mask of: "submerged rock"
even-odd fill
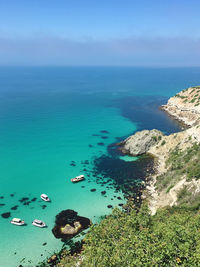
[[[7,212],[3,213],[0,215],[4,218],[8,218],[12,215],[11,214],[10,212]]]
[[[89,191],[94,192],[96,191],[96,189],[92,189]]]
[[[163,134],[161,131],[154,129],[152,130],[145,130],[137,132],[133,135],[124,140],[123,142],[119,143],[120,149],[123,153],[132,155],[133,156],[138,156],[144,154],[161,139],[162,139]]]
[[[88,228],[91,224],[91,222],[88,218],[84,217],[78,216],[78,213],[73,210],[71,210],[67,209],[69,210],[64,210],[57,215],[56,216],[55,225],[53,229],[52,230],[53,233],[56,238],[61,238],[64,240],[68,239],[73,237],[79,233],[83,230]]]

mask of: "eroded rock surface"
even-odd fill
[[[145,130],[137,132],[133,135],[129,137],[119,144],[120,146],[120,150],[124,153],[129,154],[133,156],[138,156],[148,152],[151,147],[155,145],[158,141],[162,139],[163,134],[161,131],[154,129],[152,130]]]
[[[181,121],[185,124],[189,126],[193,126],[200,123],[200,86],[195,86],[197,87],[191,87],[187,89],[182,91],[169,99],[167,104],[162,106],[162,109],[166,111],[175,118]]]

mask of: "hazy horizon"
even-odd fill
[[[200,22],[198,11],[200,7],[200,2],[193,0],[189,2],[185,0],[173,2],[169,1],[165,3],[158,0],[136,2],[129,0],[124,1],[118,0],[103,1],[99,2],[90,0],[65,1],[61,0],[58,2],[51,0],[45,0],[41,1],[37,0],[33,2],[22,0],[0,0],[0,65],[19,66],[99,66],[170,67],[196,67],[200,66],[200,34],[199,30]]]

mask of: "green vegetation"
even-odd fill
[[[159,142],[162,138],[162,136],[160,134],[158,137]]]
[[[186,96],[184,96],[177,94],[176,93],[175,97],[178,97],[183,99],[188,97]]]
[[[169,157],[167,161],[168,171],[162,175],[157,178],[156,188],[161,191],[167,188],[167,192],[179,181],[185,177],[187,181],[191,181],[193,179],[200,179],[200,145],[195,144],[189,148],[184,151],[179,150],[178,148],[171,152]],[[181,206],[191,206],[198,207],[200,204],[200,193],[192,194],[192,188],[185,188],[180,191],[178,195],[178,204]]]
[[[168,193],[174,186],[174,184],[172,184],[167,188],[166,193]]]
[[[199,89],[200,87],[200,86],[194,86],[191,88]]]
[[[193,98],[190,102],[190,103],[194,103],[196,99],[197,98]]]
[[[93,226],[85,239],[82,255],[85,258],[80,266],[87,267],[100,266],[98,267],[133,266],[198,266],[200,259],[200,212],[188,209],[168,208],[159,210],[155,216],[150,216],[146,206],[142,206],[138,214],[134,209],[128,214],[117,209],[113,210],[113,213],[105,219],[97,226]]]
[[[165,145],[166,141],[164,139],[161,144],[162,146]]]
[[[157,138],[158,137],[154,136],[151,138],[156,142],[157,142]]]

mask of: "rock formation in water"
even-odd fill
[[[57,215],[56,216],[55,225],[53,229],[52,230],[53,233],[56,238],[61,238],[64,240],[68,239],[73,237],[79,233],[83,230],[88,228],[91,224],[91,222],[88,218],[84,217],[78,216],[78,213],[73,210],[71,210],[67,209],[69,210],[64,210]]]
[[[163,134],[161,131],[154,129],[152,130],[145,130],[137,132],[133,135],[129,137],[119,144],[120,145],[120,149],[123,153],[132,155],[133,156],[138,156],[147,153],[151,147],[158,143],[158,141],[162,139]]]

